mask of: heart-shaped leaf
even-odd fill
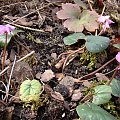
[[[68,28],[69,31],[80,32],[81,32],[85,29],[84,28],[89,31],[93,32],[97,29],[99,28],[99,23],[97,22],[98,16],[98,15],[95,11],[83,10],[82,13],[78,4],[66,3],[67,4],[62,4],[62,10],[61,10],[56,13],[58,18],[61,19],[66,19],[64,23],[63,22],[64,27]]]
[[[39,99],[40,94],[41,92],[42,86],[38,80],[25,80],[20,86],[20,99],[24,102],[38,101]]]
[[[92,103],[86,103],[88,104],[84,104],[77,106],[76,110],[78,114],[81,119],[79,120],[117,120],[117,119],[106,111],[100,107]]]
[[[67,45],[71,45],[77,42],[79,38],[80,39],[85,39],[86,38],[84,34],[82,33],[74,33],[66,37],[64,37],[63,41],[64,39],[64,44]]]
[[[100,85],[98,86],[97,86],[94,88],[95,92],[93,96],[93,102],[92,100],[93,103],[98,105],[103,104],[109,102],[110,98],[111,100],[111,95],[112,91],[111,87],[107,85]]]
[[[98,25],[97,18],[98,20],[98,15],[95,11],[83,10],[83,11],[78,17],[80,18],[74,18],[68,19],[63,23],[64,27],[68,28],[69,31],[80,32],[81,32],[85,29],[84,28],[87,30],[92,32],[96,30],[97,28],[98,30],[99,23]]]
[[[115,96],[120,97],[120,80],[114,79],[113,78],[111,86],[112,90],[112,94]]]
[[[97,53],[102,51],[106,49],[108,46],[110,42],[110,39],[108,37],[98,36],[87,36],[87,39],[85,45],[88,50],[89,51],[93,53]]]

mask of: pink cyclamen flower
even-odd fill
[[[8,24],[6,25],[0,25],[0,35],[1,35],[5,33],[6,33],[10,34],[15,28],[15,27]]]
[[[104,30],[105,32],[107,28],[110,28],[110,24],[115,22],[113,22],[113,21],[109,19],[111,17],[109,16],[101,16],[98,18],[98,22],[102,23],[103,32]]]
[[[120,52],[118,52],[118,54],[116,55],[116,59],[120,64]]]

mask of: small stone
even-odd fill
[[[74,102],[79,101],[82,96],[82,94],[79,89],[75,90],[74,90],[71,101],[76,101]]]

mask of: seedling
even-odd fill
[[[38,107],[35,105],[38,104],[40,99],[40,95],[42,92],[42,88],[43,88],[41,84],[38,80],[28,80],[30,79],[26,80],[20,85],[20,98],[25,104],[26,105],[33,104],[31,106],[32,110],[37,109],[35,108],[34,107],[34,106]]]

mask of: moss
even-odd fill
[[[81,64],[82,64],[86,65],[89,70],[91,71],[95,69],[96,68],[96,64],[98,61],[98,59],[104,55],[107,56],[106,53],[106,51],[102,51],[104,52],[94,54],[88,51],[88,50],[84,50],[86,51],[80,55],[80,60]]]

